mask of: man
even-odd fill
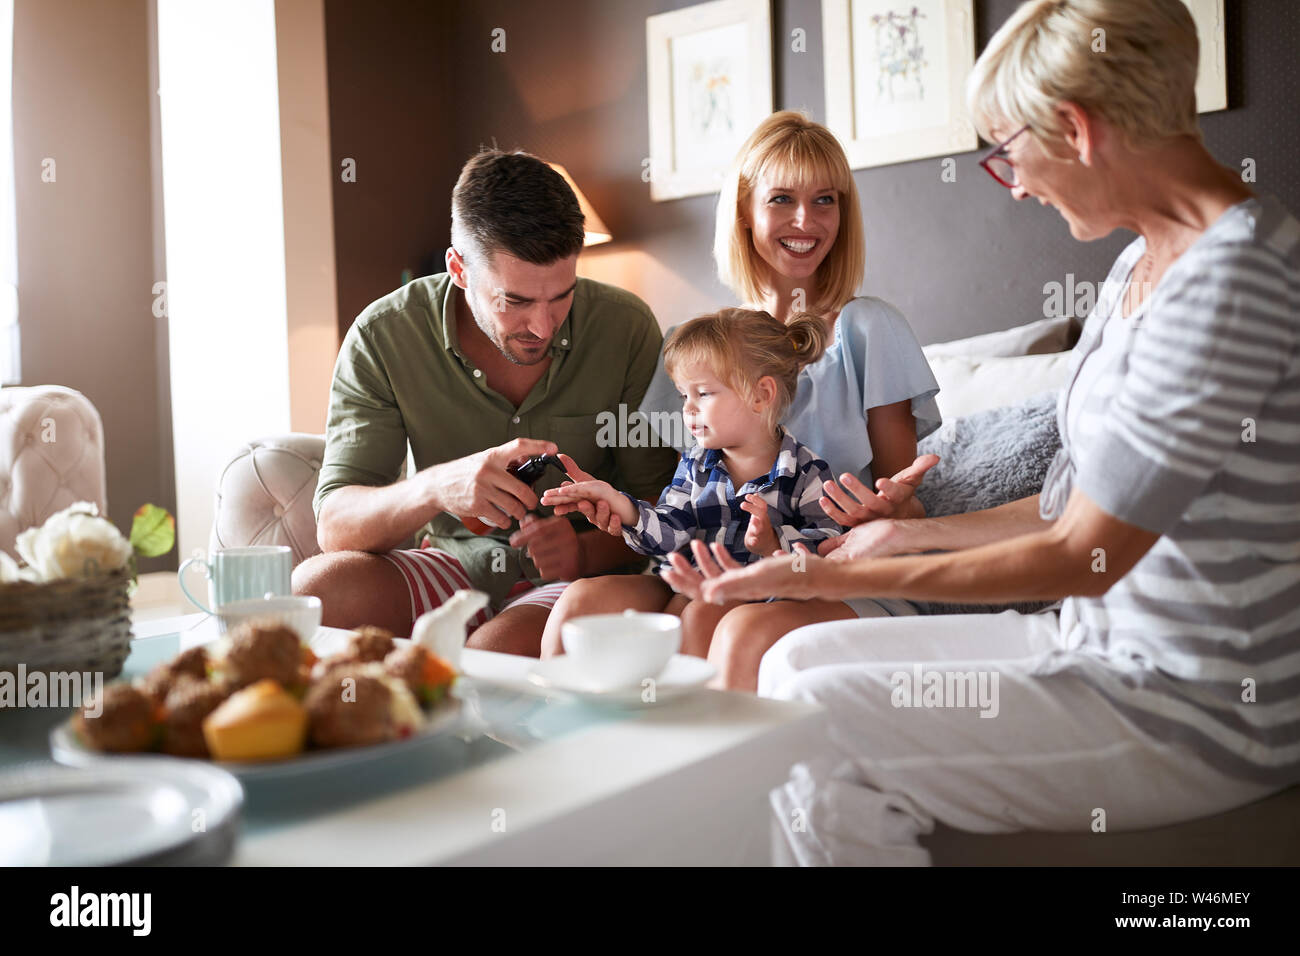
[[[537,656],[546,619],[565,583],[578,577],[638,566],[641,559],[620,540],[593,529],[582,518],[533,515],[541,490],[559,483],[560,475],[545,477],[533,490],[505,471],[513,461],[563,450],[592,474],[651,501],[670,480],[676,454],[663,447],[612,448],[597,440],[599,412],[638,407],[655,369],[662,338],[655,316],[639,298],[623,290],[576,276],[576,262],[584,240],[583,217],[573,192],[554,170],[530,154],[485,150],[466,162],[452,195],[452,240],[443,274],[420,278],[367,307],[349,330],[338,357],[331,389],[325,457],[314,501],[322,553],[301,564],[294,573],[294,593],[320,596],[327,626],[375,625],[408,635],[413,620],[464,586],[486,591],[492,602],[472,626],[471,647]],[[475,518],[491,527],[480,537],[461,522]],[[416,472],[399,481],[409,444]],[[410,547],[418,531],[425,548]]]

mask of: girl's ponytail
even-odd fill
[[[800,368],[817,361],[824,353],[828,344],[829,334],[825,321],[810,313],[804,312],[791,317],[786,324],[786,334]]]

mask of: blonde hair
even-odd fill
[[[788,186],[798,188],[826,184],[837,191],[840,219],[838,235],[815,277],[817,288],[807,291],[808,308],[818,313],[834,312],[852,299],[864,276],[865,244],[856,185],[843,148],[833,134],[825,127],[790,109],[773,113],[760,123],[742,146],[723,181],[716,210],[714,253],[720,280],[743,302],[761,302],[770,288],[769,267],[759,256],[741,216],[760,178],[766,174]]]
[[[713,370],[720,380],[748,400],[754,400],[759,380],[770,375],[776,386],[775,400],[765,413],[765,423],[773,432],[794,399],[799,371],[822,356],[829,341],[829,331],[824,320],[810,313],[798,313],[783,324],[767,312],[735,308],[728,308],[687,321],[673,333],[665,346],[664,367],[671,378],[682,365],[698,362]]]
[[[982,137],[994,143],[991,126],[1005,120],[1008,134],[1025,125],[1053,152],[1062,152],[1063,128],[1055,109],[1060,102],[1074,102],[1118,130],[1132,148],[1182,134],[1202,138],[1197,119],[1195,92],[1199,47],[1193,18],[1182,0],[1034,0],[1021,5],[994,35],[976,63],[967,83],[968,106]]]

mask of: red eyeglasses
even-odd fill
[[[978,162],[999,184],[1009,189],[1015,188],[1018,184],[1018,174],[1014,165],[1007,154],[1007,146],[1030,127],[1026,124],[1005,140],[996,146]]]

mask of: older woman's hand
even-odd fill
[[[718,574],[706,576],[701,583],[700,598],[708,603],[723,604],[729,601],[762,600],[771,597],[806,599],[817,597],[814,587],[818,569],[826,563],[800,544],[796,544],[796,553],[790,554],[778,552],[768,558]]]
[[[847,561],[862,558],[886,557],[911,551],[903,538],[894,519],[882,519],[859,524],[846,533],[823,541],[818,548],[818,553],[829,561]]]
[[[878,490],[874,492],[849,472],[841,475],[841,484],[829,481],[824,483],[825,494],[819,501],[828,516],[843,526],[852,527],[868,522],[888,518],[905,518],[924,517],[924,510],[915,496],[915,491],[923,479],[924,474],[941,460],[937,455],[928,454],[917,457],[913,463],[890,478],[882,478],[875,482]]]
[[[701,540],[691,540],[691,548],[697,564],[693,566],[681,553],[673,553],[668,556],[669,566],[662,569],[660,573],[665,582],[677,592],[692,600],[702,600],[702,586],[708,580],[722,575],[728,571],[742,568],[719,543],[712,544],[712,552]]]

